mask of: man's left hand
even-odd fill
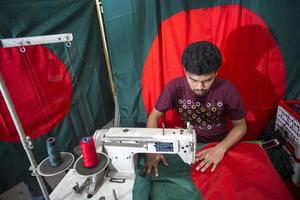
[[[215,146],[204,150],[200,152],[196,155],[196,162],[200,161],[200,163],[196,168],[197,171],[200,170],[203,172],[207,169],[212,165],[211,172],[213,172],[216,168],[223,158],[225,153],[225,150],[222,148],[218,146]]]

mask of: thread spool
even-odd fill
[[[59,150],[56,144],[56,139],[53,137],[51,137],[47,139],[47,153],[48,151],[50,165],[53,167],[56,167],[62,163],[62,158]]]
[[[85,137],[80,141],[80,145],[83,159],[83,163],[84,167],[91,168],[95,166],[99,163],[99,159],[98,159],[95,147],[94,141],[92,137]]]

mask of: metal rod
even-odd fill
[[[109,55],[106,39],[106,36],[103,22],[103,18],[100,5],[101,5],[101,1],[100,3],[99,0],[95,0],[96,7],[98,19],[98,22],[100,30],[102,40],[102,44],[105,58],[108,74],[111,87],[112,93],[113,96],[116,93],[113,79],[110,60]]]
[[[31,169],[32,167],[33,172],[37,179],[40,187],[42,191],[43,195],[46,200],[50,200],[48,192],[45,185],[44,181],[40,175],[38,173],[37,169],[37,165],[32,152],[30,148],[29,147],[30,143],[28,143],[29,137],[26,138],[26,136],[20,121],[13,104],[4,81],[2,77],[2,75],[0,72],[0,89],[4,99],[7,107],[12,118],[15,126],[19,135],[22,145],[24,149],[31,164]]]
[[[33,45],[43,44],[58,43],[65,42],[69,42],[73,40],[73,36],[72,33],[66,33],[64,34],[56,34],[50,35],[36,36],[28,37],[12,38],[0,39],[0,46],[4,48],[9,47],[15,47]]]
[[[120,125],[120,119],[119,106],[117,98],[117,94],[115,93],[113,97],[114,99],[115,104],[114,123],[113,122],[114,127],[119,127]]]
[[[115,88],[112,72],[111,61],[110,63],[110,58],[107,45],[105,30],[103,21],[103,14],[102,16],[103,11],[101,3],[101,1],[97,0],[95,0],[96,7],[98,19],[98,22],[100,30],[102,41],[102,45],[104,53],[105,60],[109,78],[110,83],[111,87],[111,90],[113,97],[115,107],[114,126],[115,127],[119,127],[120,125],[120,114],[118,102],[117,98],[117,94]]]
[[[118,200],[115,189],[113,189],[113,192],[114,200]]]

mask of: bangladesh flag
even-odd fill
[[[246,116],[248,127],[247,139],[256,139],[262,132],[272,116],[276,113],[277,103],[280,99],[296,99],[300,92],[299,48],[298,46],[300,29],[297,22],[300,18],[300,7],[297,1],[287,3],[277,0],[271,2],[261,1],[191,1],[149,1],[121,0],[109,1],[103,0],[106,28],[115,84],[118,95],[122,126],[135,126],[146,122],[146,116],[150,112],[165,84],[176,77],[183,75],[183,67],[181,63],[181,56],[184,48],[190,43],[201,40],[209,41],[220,47],[223,62],[218,75],[233,82],[237,86],[246,109]],[[173,111],[166,114],[166,124],[170,127],[177,125],[180,121]]]
[[[103,2],[106,28],[115,84],[118,96],[122,126],[139,126],[146,123],[147,116],[151,111],[161,91],[169,81],[184,74],[181,58],[184,47],[193,42],[203,40],[209,41],[218,46],[222,54],[222,65],[218,76],[229,80],[235,84],[241,95],[246,111],[246,117],[248,128],[246,139],[250,140],[257,139],[263,132],[271,118],[276,112],[278,100],[299,98],[300,88],[300,74],[299,41],[300,29],[298,23],[300,16],[300,3],[296,1],[285,2],[280,0],[266,1],[259,0],[255,1],[247,0],[195,1],[191,0],[181,1],[166,0],[162,1],[118,0],[113,1],[105,0]],[[167,127],[172,127],[182,124],[174,111],[169,111],[166,115],[164,120]],[[145,185],[148,189],[170,187],[170,193],[173,200],[179,192],[174,190],[174,179],[166,181],[164,185],[149,187]],[[254,177],[259,177],[264,171],[257,170]],[[270,179],[265,178],[263,184],[270,184]],[[190,190],[184,190],[183,194],[189,194]],[[253,150],[253,155],[261,156]],[[182,199],[179,194],[177,199]],[[248,165],[244,162],[242,166]]]
[[[61,151],[67,151],[71,152],[74,147],[79,144],[79,140],[84,136],[93,134],[95,130],[100,128],[113,118],[114,108],[111,90],[106,69],[104,62],[94,1],[90,0],[83,1],[65,0],[57,1],[33,0],[21,1],[0,1],[0,38],[10,38],[36,36],[65,33],[72,33],[74,38],[70,44],[63,43],[27,46],[23,48],[14,47],[10,48],[0,48],[0,71],[6,84],[14,105],[26,134],[32,139],[34,148],[33,153],[38,163],[47,156],[45,143],[48,137],[55,137]],[[0,194],[29,175],[29,162],[21,143],[3,98],[1,94],[0,102]]]

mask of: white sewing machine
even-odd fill
[[[97,152],[104,152],[108,155],[109,161],[108,174],[102,176],[101,184],[97,184],[92,181],[90,183],[93,187],[92,191],[87,192],[94,195],[90,198],[87,198],[87,195],[83,192],[81,193],[73,191],[72,187],[78,182],[77,186],[84,184],[86,181],[86,177],[78,175],[74,170],[70,170],[67,174],[51,194],[49,198],[57,200],[65,199],[99,199],[99,197],[105,197],[105,199],[124,199],[128,200],[132,199],[132,191],[134,183],[135,174],[134,167],[137,159],[136,154],[141,153],[177,154],[181,157],[183,161],[189,164],[195,162],[196,142],[195,132],[189,125],[187,129],[144,128],[114,128],[97,130],[94,135],[94,139]],[[95,177],[90,179],[90,180],[99,181]],[[95,184],[100,187],[95,188]],[[122,181],[118,183],[119,180],[123,180]]]

